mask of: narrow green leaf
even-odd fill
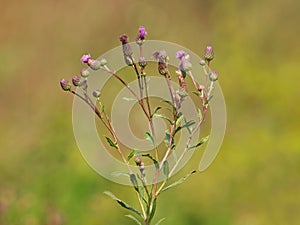
[[[152,160],[156,168],[159,168],[159,164],[157,160],[154,158],[148,153],[138,153],[135,155],[140,156],[146,157]]]
[[[188,150],[196,148],[200,146],[206,142],[207,142],[208,138],[209,140],[209,135],[205,137],[204,137],[195,145],[188,148]]]
[[[213,95],[210,95],[212,96],[208,96],[210,97],[206,100],[205,104],[206,106],[213,97]]]
[[[138,219],[131,215],[124,215],[127,217],[131,219],[137,223],[138,225],[142,225],[142,224]]]
[[[129,177],[131,175],[127,172],[126,172],[114,171],[116,172],[112,172],[111,175],[117,177],[118,177],[122,175]]]
[[[138,192],[139,191],[138,184],[135,174],[130,174],[130,180],[133,185],[135,190]]]
[[[143,218],[142,213],[140,212],[136,209],[130,205],[116,197],[115,195],[108,191],[106,191],[103,193],[110,197],[114,200],[117,201],[118,204],[122,206],[122,207],[127,209],[135,213],[141,217]]]
[[[197,96],[200,96],[200,93],[195,91],[191,92]]]
[[[166,136],[164,141],[166,146],[168,147],[169,145],[171,136],[169,130],[166,130]],[[174,143],[174,139],[173,138],[171,144],[173,147]]]
[[[171,124],[172,124],[172,122],[169,118],[162,114],[155,113],[154,115],[153,113],[153,118],[162,118],[166,120]]]
[[[131,151],[131,152],[127,157],[128,161],[138,153],[138,151],[136,150],[135,150]]]
[[[156,202],[157,198],[156,197],[153,201],[154,202],[150,205],[150,209],[149,213],[150,211],[149,219],[149,223],[150,223],[154,216],[156,209]]]
[[[179,127],[180,126],[183,119],[183,115],[182,114],[178,117],[177,118],[176,123],[176,127]]]
[[[145,135],[146,139],[155,147],[155,143],[153,138],[151,134],[148,132],[146,132]]]
[[[191,120],[187,122],[182,126],[180,126],[176,128],[175,133],[179,132],[181,129],[186,128],[190,131],[189,128],[196,123],[194,122],[196,121]]]
[[[105,109],[104,105],[101,105],[100,110],[100,114],[102,115],[103,114]]]
[[[182,183],[191,175],[196,172],[195,170],[191,172],[185,176],[173,183],[164,188],[163,188],[161,192],[165,191]]]
[[[169,175],[169,164],[167,160],[166,159],[163,163],[163,172],[164,174],[168,179]]]
[[[125,97],[121,98],[126,101],[136,101],[138,100],[134,98],[130,98]]]
[[[165,100],[160,101],[163,102],[164,102],[168,104],[174,108],[172,109],[176,109],[176,108],[171,101]]]
[[[161,109],[163,108],[159,106],[155,108],[153,114],[157,113],[160,109]]]
[[[200,108],[198,110],[198,115],[200,121],[202,118],[202,112]]]
[[[162,224],[160,223],[166,219],[167,218],[163,218],[159,220],[155,225],[157,225]]]
[[[108,137],[106,137],[106,139],[110,146],[115,148],[118,149],[118,146]]]

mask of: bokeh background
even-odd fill
[[[265,225],[300,224],[300,136],[299,77],[300,71],[299,20],[300,2],[295,0],[213,1],[192,0],[180,1],[139,0],[107,1],[98,0],[72,1],[47,0],[9,1],[0,0],[0,118],[1,122],[0,137],[0,225],[7,225],[70,225],[99,225],[132,224],[131,220],[123,216],[128,213],[102,193],[106,190],[110,190],[135,205],[135,196],[131,188],[112,183],[97,175],[86,163],[78,151],[72,131],[71,113],[72,99],[60,90],[58,79],[76,74],[83,67],[79,61],[82,54],[88,52],[96,57],[119,44],[118,37],[125,32],[134,37],[140,25],[144,25],[149,33],[148,38],[175,42],[201,54],[207,44],[214,45],[216,56],[213,66],[220,74],[219,82],[222,87],[226,101],[228,116],[228,128],[221,151],[211,167],[205,172],[196,174],[192,179],[161,196],[156,219],[167,217],[163,224],[184,225],[188,224],[211,225]],[[189,166],[197,168],[200,155]]]

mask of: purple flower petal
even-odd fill
[[[176,53],[176,58],[179,59],[180,59],[186,55],[186,52],[182,50],[181,50],[177,52]]]
[[[147,34],[147,32],[144,26],[140,26],[139,31],[139,38],[143,40]]]
[[[86,54],[82,56],[81,61],[83,63],[87,63],[90,58],[91,60],[91,58],[90,54]]]

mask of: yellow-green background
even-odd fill
[[[40,1],[36,0],[22,1],[8,1],[0,0],[0,123],[0,225],[56,225],[60,224],[77,225],[97,225],[134,224],[123,215],[128,213],[101,192],[108,189],[135,205],[135,195],[131,189],[105,180],[90,169],[78,151],[72,131],[71,115],[72,97],[61,92],[58,81],[63,77],[69,78],[81,69],[80,56],[87,51],[96,57],[119,44],[118,37],[125,32],[134,37],[140,24],[148,29],[148,38],[175,42],[201,54],[208,43],[214,46],[216,55],[213,67],[219,71],[220,77],[219,82],[225,95],[228,114],[227,131],[221,151],[211,167],[203,173],[199,173],[177,188],[165,193],[160,199],[156,218],[167,217],[163,224],[182,225],[192,224],[207,225],[300,225],[300,122],[299,118],[300,76],[299,16],[300,4],[298,0],[210,1],[179,1],[145,0],[109,1],[96,0],[78,1]],[[199,157],[191,164],[196,168]]]

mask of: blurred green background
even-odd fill
[[[1,148],[0,163],[0,225],[51,225],[68,224],[72,225],[133,224],[124,214],[128,213],[101,192],[108,189],[136,205],[134,192],[129,188],[108,181],[96,174],[86,163],[78,151],[72,131],[71,115],[72,99],[60,90],[59,79],[63,77],[69,78],[81,69],[80,56],[88,51],[95,57],[119,45],[118,36],[126,32],[133,38],[139,26],[144,25],[148,31],[148,38],[178,43],[201,55],[207,43],[214,46],[216,55],[213,66],[220,74],[219,82],[222,87],[226,101],[228,116],[227,132],[220,154],[209,169],[203,173],[198,173],[185,183],[161,196],[156,219],[167,217],[163,224],[184,225],[188,224],[211,225],[265,225],[300,224],[300,136],[299,77],[300,71],[299,20],[300,2],[295,0],[213,1],[192,0],[180,1],[139,0],[111,1],[94,0],[80,1],[36,1],[6,1],[0,0],[0,97],[0,116],[1,120],[0,139]],[[186,170],[197,168],[200,155],[196,157]]]

